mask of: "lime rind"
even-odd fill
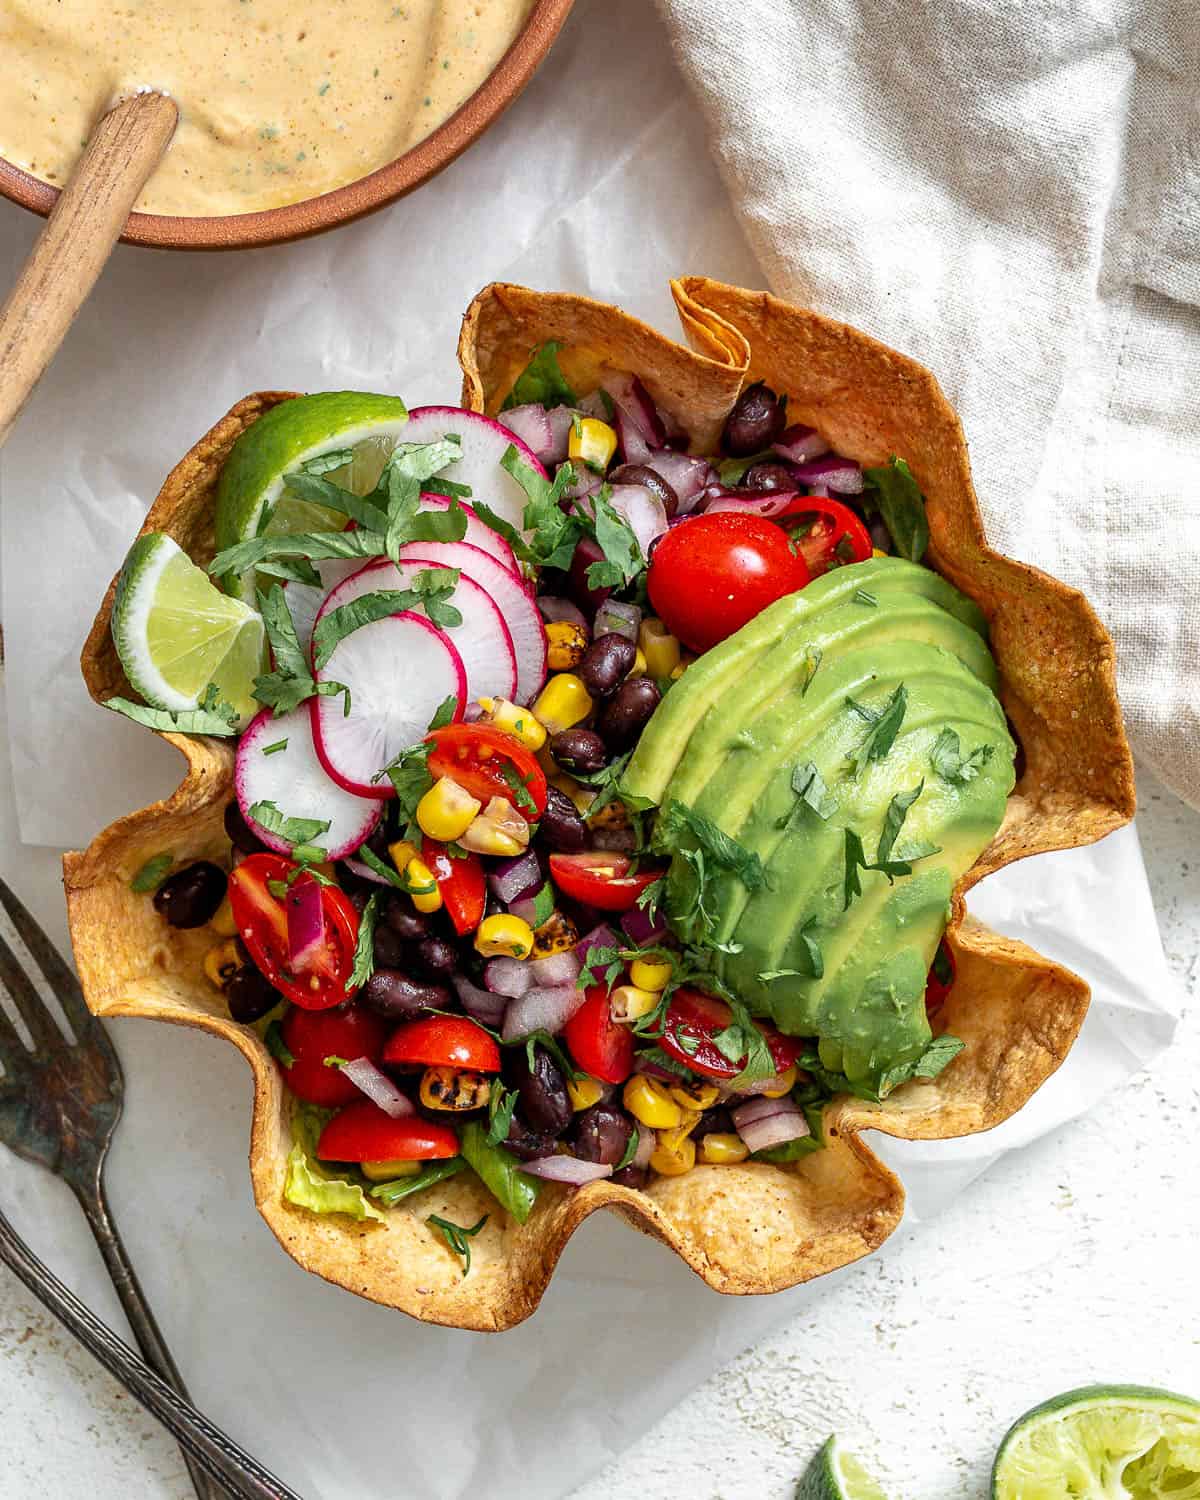
[[[827,1440],[813,1457],[798,1484],[794,1500],[888,1500],[882,1490],[857,1459],[842,1448],[839,1440],[835,1434]]]

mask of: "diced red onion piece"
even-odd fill
[[[528,961],[525,965],[532,975],[534,984],[541,987],[556,987],[569,984],[574,985],[583,965],[572,947],[571,948]]]
[[[585,1001],[586,992],[571,984],[552,987],[532,988],[524,995],[510,1001],[505,1013],[501,1035],[505,1042],[519,1041],[536,1031],[544,1031],[551,1035],[557,1035]]]
[[[551,421],[545,409],[539,403],[530,403],[512,408],[499,414],[497,420],[512,432],[531,449],[540,462],[545,463],[554,441]]]
[[[534,980],[527,963],[510,956],[499,956],[488,960],[484,967],[483,974],[485,985],[489,992],[511,999],[520,998],[534,986]]]
[[[614,510],[625,519],[637,539],[643,555],[648,558],[653,541],[668,529],[668,518],[661,500],[642,486],[621,484],[612,486],[609,499]]]
[[[643,1168],[649,1165],[650,1158],[656,1147],[656,1133],[652,1128],[638,1124],[639,1136],[638,1143],[630,1164],[634,1166]]]
[[[816,429],[800,424],[792,424],[783,432],[773,445],[774,451],[786,460],[796,464],[802,464],[829,452],[831,447]]]
[[[863,492],[864,482],[861,467],[855,462],[832,454],[793,466],[793,473],[798,480],[807,486],[820,485],[840,494],[857,494]]]
[[[415,1108],[411,1100],[401,1092],[397,1085],[366,1057],[360,1057],[342,1064],[340,1071],[347,1078],[367,1097],[392,1118],[398,1119],[415,1113]]]
[[[653,1060],[648,1054],[640,1053],[635,1057],[634,1066],[634,1072],[643,1074],[652,1078],[674,1082],[678,1081],[678,1075]]]
[[[754,515],[766,519],[773,519],[782,514],[788,505],[797,498],[796,492],[769,492],[754,496],[726,494],[712,500],[705,508],[705,514],[731,512]]]
[[[386,877],[379,874],[365,863],[349,855],[342,862],[354,874],[360,878],[389,888],[392,884]]]
[[[536,903],[534,895],[523,895],[507,903],[507,909],[511,914],[531,927],[536,927]]]
[[[763,1079],[755,1083],[739,1086],[738,1092],[739,1096],[749,1099],[764,1095],[769,1091],[784,1087],[785,1079],[783,1075],[778,1075],[772,1078]],[[771,1100],[768,1103],[774,1103],[779,1101]]]
[[[546,414],[550,430],[550,447],[547,453],[538,455],[542,462],[548,466],[564,461],[568,457],[569,438],[578,413],[568,406],[561,405],[549,410]]]
[[[756,1098],[734,1109],[732,1115],[734,1125],[750,1152],[757,1152],[807,1136],[812,1132],[802,1111],[789,1097],[778,1099]]]
[[[543,619],[549,623],[564,622],[575,624],[587,630],[586,618],[576,605],[569,600],[555,596],[538,596],[536,600],[537,607]]]
[[[601,390],[597,389],[591,392],[579,401],[578,410],[584,416],[592,417],[603,421],[607,423],[611,421],[612,414],[609,404]]]
[[[575,946],[575,951],[582,963],[586,963],[589,951],[593,948],[612,948],[621,946],[616,933],[607,923],[601,923],[582,937]]]
[[[644,464],[661,476],[674,489],[679,501],[677,514],[686,514],[695,506],[703,490],[716,479],[715,471],[706,459],[669,450],[653,452]]]
[[[574,477],[567,482],[560,493],[568,499],[581,498],[596,492],[604,482],[603,477],[593,472],[581,461],[570,461]]]
[[[501,1024],[510,998],[477,987],[463,976],[456,974],[452,980],[455,990],[464,1009],[472,1018],[484,1025],[494,1028]]]
[[[642,618],[642,611],[639,606],[609,598],[596,611],[594,631],[596,637],[612,633],[625,636],[636,643]]]
[[[667,934],[668,930],[665,918],[660,914],[652,917],[644,910],[634,906],[621,918],[621,924],[632,943],[636,946],[647,946],[659,943]]]
[[[295,883],[287,895],[287,923],[289,968],[298,975],[310,970],[324,943],[325,928],[321,885],[310,877]]]
[[[808,487],[809,494],[814,497],[825,498],[832,498],[832,492],[828,486],[820,484],[813,484]]]
[[[564,1154],[556,1154],[522,1163],[521,1170],[539,1178],[578,1187],[611,1176],[613,1172],[613,1166],[584,1160]]]
[[[497,861],[488,872],[488,886],[497,899],[506,904],[518,898],[533,886],[541,887],[542,879],[541,869],[536,853],[531,848],[518,856]]]
[[[664,447],[666,442],[666,429],[651,397],[641,381],[629,374],[617,374],[606,380],[605,389],[615,405],[615,423],[625,461],[631,463],[643,463],[652,451]]]

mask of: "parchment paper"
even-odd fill
[[[78,676],[78,648],[103,591],[169,466],[240,394],[263,387],[384,389],[416,402],[457,398],[454,344],[461,312],[478,287],[495,277],[580,290],[621,303],[674,333],[666,278],[692,270],[753,286],[763,282],[722,192],[657,25],[643,0],[583,1],[535,83],[495,130],[435,182],[381,216],[305,244],[235,256],[198,257],[121,249],[2,456],[2,580],[13,801],[4,778],[4,874],[28,896],[60,942],[66,939],[50,860],[25,845],[80,845],[111,819],[172,788],[180,766],[169,746],[89,704]],[[306,1277],[278,1248],[254,1212],[245,1166],[250,1080],[231,1050],[177,1029],[126,1021],[113,1025],[130,1081],[130,1104],[114,1158],[111,1193],[162,1322],[196,1397],[311,1500],[519,1493],[527,1500],[563,1495],[642,1433],[698,1380],[822,1294],[822,1283],[769,1299],[720,1299],[661,1247],[606,1219],[592,1219],[568,1250],[538,1315],[513,1333],[492,1338],[424,1327]],[[1094,984],[1093,1009],[1069,1062],[1016,1120],[984,1138],[923,1146],[880,1143],[910,1186],[909,1221],[928,1219],[995,1158],[1076,1116],[1169,1043],[1174,1007],[1134,831],[1126,830],[1097,847],[1027,862],[985,882],[970,903],[981,916],[1078,970]],[[0,1198],[52,1263],[76,1247],[58,1186],[0,1157]],[[0,268],[9,280],[38,226],[18,210],[0,204]],[[105,1306],[102,1281],[90,1266],[79,1283]]]

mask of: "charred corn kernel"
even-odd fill
[[[398,873],[403,873],[407,867],[417,856],[418,852],[414,844],[406,840],[398,840],[389,845],[388,852],[394,866]]]
[[[614,1021],[623,1023],[634,1022],[650,1014],[657,1006],[661,997],[660,992],[640,988],[632,984],[618,985],[612,991],[610,997],[610,1013]]]
[[[422,1077],[419,1089],[419,1099],[426,1108],[445,1111],[459,1111],[476,1109],[487,1105],[490,1097],[490,1082],[487,1077],[473,1070],[460,1069],[447,1065],[428,1066]]]
[[[590,643],[586,627],[569,621],[549,622],[545,627],[547,642],[547,665],[553,671],[566,671],[572,669],[582,661]]]
[[[218,990],[223,990],[233,975],[242,965],[242,959],[238,951],[237,945],[233,938],[228,938],[208,949],[203,964],[206,976]]]
[[[502,698],[481,697],[478,701],[482,711],[481,722],[487,722],[517,738],[525,747],[536,752],[542,748],[546,740],[546,731],[533,715],[530,709],[522,707]]]
[[[528,923],[510,913],[504,913],[485,918],[480,924],[474,939],[475,950],[485,957],[510,956],[519,959],[529,958],[533,945],[533,932]]]
[[[568,442],[568,456],[573,459],[580,459],[591,468],[603,472],[607,467],[615,452],[617,444],[617,434],[612,427],[598,418],[585,417],[573,421]]]
[[[589,826],[594,830],[617,830],[631,827],[628,811],[624,803],[615,797],[606,803],[592,816],[587,819]]]
[[[457,840],[466,830],[481,809],[482,804],[450,777],[443,774],[419,800],[415,815],[419,828],[429,837],[443,843]]]
[[[672,1098],[686,1111],[701,1112],[710,1108],[715,1104],[719,1096],[719,1089],[716,1084],[682,1079],[668,1086]]]
[[[238,931],[237,925],[232,915],[231,904],[227,893],[209,922],[209,926],[217,936],[229,938],[236,935]]]
[[[673,970],[670,961],[654,959],[634,959],[630,967],[630,977],[632,984],[642,989],[659,992],[665,988],[671,977]]]
[[[669,677],[680,662],[681,652],[680,642],[667,628],[660,619],[652,616],[643,619],[639,629],[638,644],[644,656],[648,673],[655,678]]]
[[[656,1145],[670,1153],[677,1153],[685,1140],[689,1137],[702,1117],[700,1111],[684,1109],[680,1124],[675,1128],[658,1131]]]
[[[593,701],[583,683],[577,676],[569,672],[561,672],[551,677],[533,705],[532,712],[550,734],[558,733],[583,721],[593,710]]]
[[[657,1145],[650,1158],[649,1164],[654,1171],[664,1176],[683,1175],[694,1168],[696,1157],[696,1143],[690,1136],[686,1136],[679,1142],[677,1151],[669,1151],[661,1143]]]
[[[626,1109],[642,1124],[655,1130],[676,1128],[682,1122],[683,1112],[661,1083],[642,1074],[636,1074],[625,1084],[623,1099]]]
[[[547,921],[535,929],[532,953],[533,958],[545,957],[574,948],[578,942],[579,936],[576,926],[566,915],[556,910]]]
[[[627,675],[627,679],[647,675],[647,663],[644,651],[639,645],[636,651],[634,663]]]
[[[794,1086],[796,1081],[796,1068],[794,1064],[778,1076],[778,1081],[771,1087],[762,1089],[763,1096],[772,1099],[781,1098],[788,1094]]]
[[[746,1160],[749,1154],[748,1148],[740,1136],[734,1133],[710,1132],[701,1138],[699,1146],[699,1158],[702,1163],[716,1165],[737,1163]]]
[[[431,913],[440,909],[443,904],[443,899],[434,874],[420,857],[414,856],[409,859],[404,872],[405,886],[418,912]]]
[[[603,1086],[598,1080],[581,1074],[567,1084],[568,1094],[573,1111],[579,1112],[590,1108],[599,1102],[603,1095]]]
[[[419,1161],[393,1159],[377,1161],[365,1162],[360,1163],[360,1170],[370,1180],[376,1182],[389,1181],[399,1177],[416,1175],[422,1169],[423,1163]]]
[[[568,796],[579,812],[584,815],[598,796],[597,790],[585,786],[560,770],[548,774],[548,781]]]

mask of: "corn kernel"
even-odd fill
[[[671,633],[660,619],[651,616],[643,619],[639,629],[638,644],[643,653],[648,674],[656,678],[669,677],[680,661],[681,651],[679,640]]]
[[[884,557],[888,555],[886,552],[876,547],[872,547],[872,557]]]
[[[669,675],[670,681],[678,681],[683,675],[694,659],[690,658],[681,659],[672,670]]]
[[[227,893],[216,912],[210,920],[209,924],[214,932],[219,936],[229,938],[237,935],[238,929],[237,924],[233,917],[229,898]]]
[[[530,841],[529,823],[519,814],[507,798],[493,797],[460,837],[461,845],[476,853],[507,857],[513,857],[522,853]]]
[[[658,1005],[661,998],[660,992],[639,988],[631,984],[618,985],[612,990],[610,998],[610,1012],[613,1020],[620,1023],[634,1022],[652,1013]]]
[[[425,1069],[419,1088],[420,1101],[426,1108],[444,1111],[473,1110],[487,1105],[490,1097],[490,1080],[481,1073],[448,1065],[434,1065]]]
[[[573,420],[568,442],[568,456],[573,459],[580,459],[592,469],[602,472],[606,469],[615,452],[618,440],[616,432],[610,425],[596,418],[584,417]]]
[[[527,748],[536,752],[544,745],[547,737],[545,730],[533,715],[530,709],[522,707],[502,698],[482,697],[478,700],[482,713],[480,722],[490,723],[517,739]]]
[[[360,1163],[360,1169],[367,1178],[374,1182],[390,1181],[396,1178],[415,1175],[421,1170],[423,1162],[393,1159],[377,1161],[365,1162]]]
[[[657,1133],[657,1146],[671,1154],[677,1153],[685,1140],[689,1137],[702,1117],[699,1111],[684,1109],[680,1125],[671,1129],[661,1130]]]
[[[428,837],[443,843],[457,840],[466,830],[483,805],[448,776],[441,776],[419,800],[415,814],[417,824]]]
[[[633,665],[627,675],[627,679],[647,675],[647,663],[645,655],[640,645],[637,648]]]
[[[547,921],[535,929],[532,956],[536,959],[572,949],[578,944],[579,936],[576,926],[565,914],[555,910]]]
[[[547,776],[549,783],[564,792],[582,815],[586,813],[599,794],[595,789],[585,786],[559,769]]]
[[[569,671],[581,662],[589,646],[588,632],[584,626],[568,621],[549,622],[545,627],[547,642],[547,665],[553,671]]]
[[[474,947],[484,957],[510,956],[519,959],[529,958],[533,945],[533,932],[528,923],[510,913],[504,913],[485,918],[480,924],[475,936]]]
[[[593,701],[581,680],[571,672],[561,672],[551,677],[533,705],[532,712],[550,734],[558,733],[583,721],[593,710]]]
[[[402,874],[412,860],[417,857],[418,852],[414,844],[407,840],[398,840],[389,845],[388,852],[396,871]]]
[[[765,1098],[775,1099],[783,1097],[789,1093],[796,1083],[796,1068],[794,1064],[779,1075],[777,1083],[770,1088],[763,1088],[761,1092]]]
[[[443,899],[434,874],[421,858],[414,855],[408,862],[404,872],[405,886],[418,912],[431,913],[440,909],[443,904]]]
[[[749,1149],[739,1135],[733,1133],[711,1132],[701,1138],[699,1149],[699,1158],[702,1163],[716,1165],[740,1163],[748,1158]]]
[[[636,1074],[625,1084],[623,1099],[626,1109],[642,1124],[656,1130],[675,1128],[682,1122],[683,1112],[661,1083],[642,1074]]]
[[[603,1095],[603,1087],[600,1082],[580,1073],[574,1080],[568,1081],[567,1088],[572,1109],[577,1112],[589,1109],[600,1101]]]
[[[717,1084],[680,1079],[679,1081],[668,1086],[672,1098],[685,1110],[701,1112],[714,1106],[719,1096],[719,1089]]]
[[[683,1175],[694,1168],[696,1156],[696,1144],[690,1136],[682,1140],[677,1151],[671,1152],[658,1144],[651,1155],[649,1164],[654,1171],[665,1176]]]
[[[233,975],[243,964],[235,941],[231,937],[212,946],[206,953],[203,964],[205,974],[217,990],[223,990]]]
[[[630,979],[633,984],[642,989],[659,992],[665,989],[674,969],[669,961],[656,959],[634,959],[630,967]]]

